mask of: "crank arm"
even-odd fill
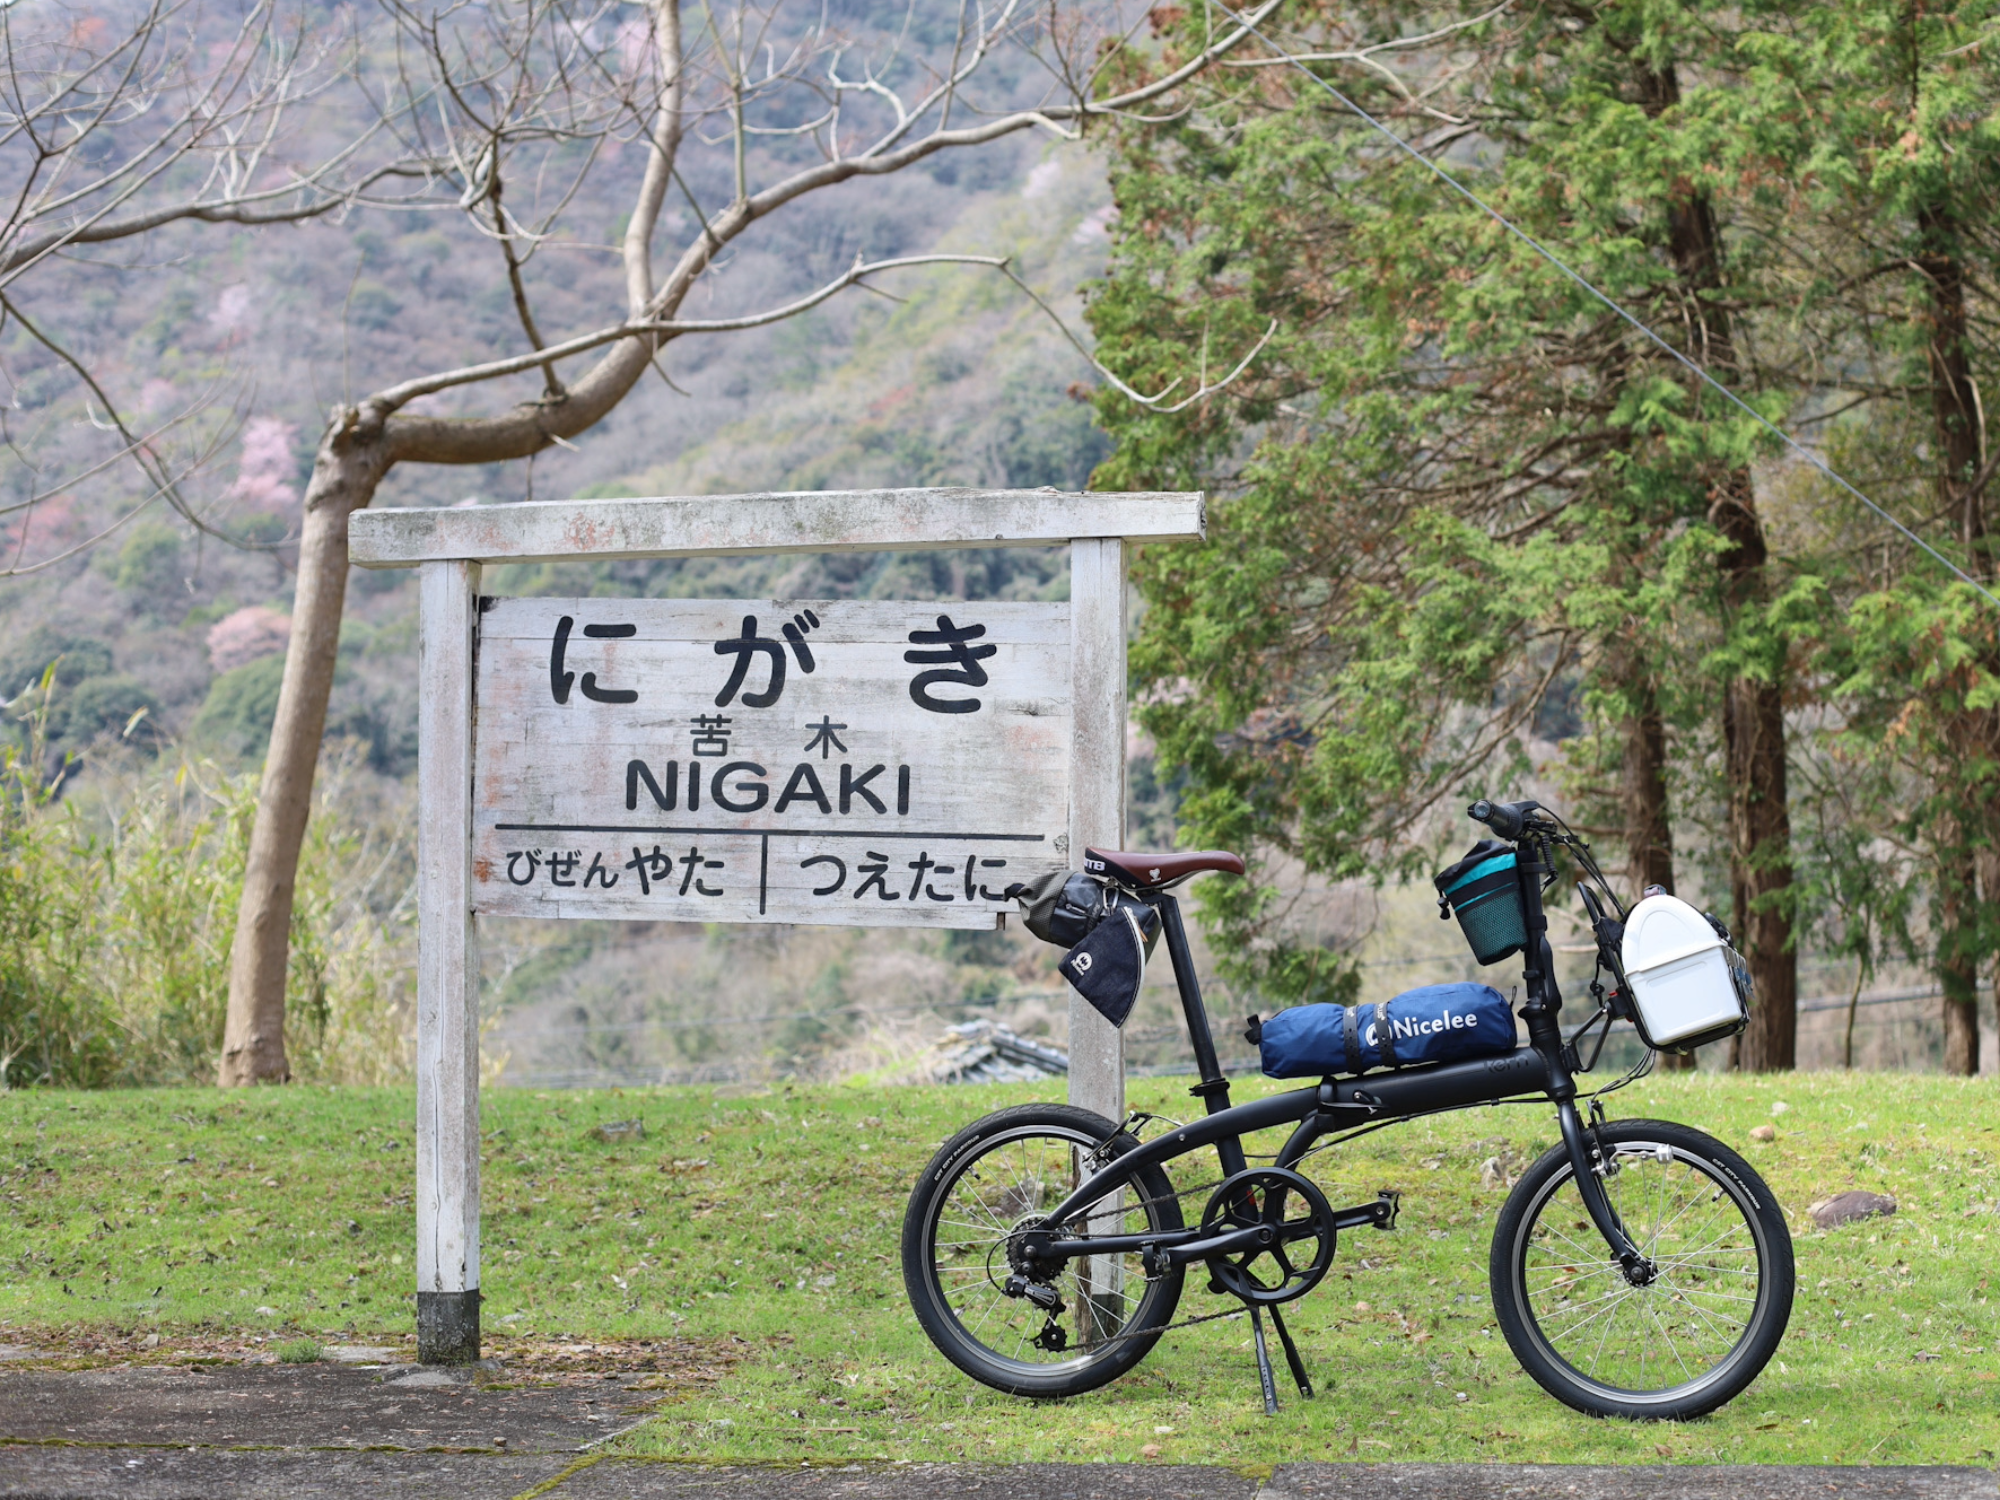
[[[1334,1211],[1333,1222],[1336,1231],[1370,1227],[1380,1230],[1387,1230],[1394,1227],[1399,1210],[1400,1194],[1393,1192],[1384,1192],[1372,1203]]]

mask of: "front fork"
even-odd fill
[[[1572,1097],[1558,1102],[1558,1118],[1579,1193],[1590,1219],[1620,1265],[1629,1284],[1643,1286],[1653,1282],[1658,1271],[1633,1243],[1605,1192],[1604,1179],[1617,1170],[1614,1156],[1605,1149],[1595,1128],[1585,1128]]]

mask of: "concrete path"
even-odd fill
[[[781,1500],[1322,1500],[2000,1500],[1992,1471],[1966,1468],[1771,1468],[1369,1464],[1283,1466],[1265,1482],[1222,1469],[1157,1465],[872,1465],[837,1468],[706,1467],[603,1456],[603,1440],[643,1419],[653,1397],[633,1375],[517,1385],[497,1371],[446,1374],[399,1365],[371,1369],[320,1364],[296,1367],[221,1365],[0,1373],[0,1496],[7,1500],[319,1500],[449,1496],[456,1500]]]
[[[112,1368],[65,1372],[21,1370],[0,1374],[0,1436],[10,1441],[222,1447],[460,1449],[569,1453],[641,1419],[652,1405],[624,1376],[512,1387],[501,1371],[450,1372],[409,1366],[357,1367],[318,1363],[307,1365],[208,1365]]]
[[[450,1496],[458,1500],[727,1500],[945,1500],[967,1495],[994,1500],[1382,1500],[1791,1500],[1993,1500],[1997,1490],[1991,1471],[1936,1468],[1665,1468],[1409,1465],[1305,1465],[1281,1467],[1265,1485],[1221,1469],[1158,1466],[1042,1465],[997,1467],[905,1465],[837,1469],[713,1468],[613,1459],[316,1450],[251,1452],[0,1446],[0,1496],[23,1500],[358,1500],[362,1497]]]

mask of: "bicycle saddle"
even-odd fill
[[[1107,876],[1134,889],[1159,889],[1171,886],[1203,871],[1218,871],[1238,875],[1245,873],[1244,859],[1239,855],[1223,851],[1197,851],[1173,853],[1114,851],[1086,848],[1084,866],[1088,873]]]

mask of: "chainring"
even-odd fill
[[[1321,1190],[1307,1178],[1286,1168],[1252,1168],[1226,1179],[1213,1193],[1199,1221],[1202,1237],[1265,1225],[1276,1231],[1270,1243],[1207,1260],[1215,1288],[1254,1305],[1273,1305],[1296,1300],[1312,1290],[1330,1269],[1337,1243],[1332,1207]],[[1302,1266],[1297,1249],[1311,1242],[1312,1258]]]

